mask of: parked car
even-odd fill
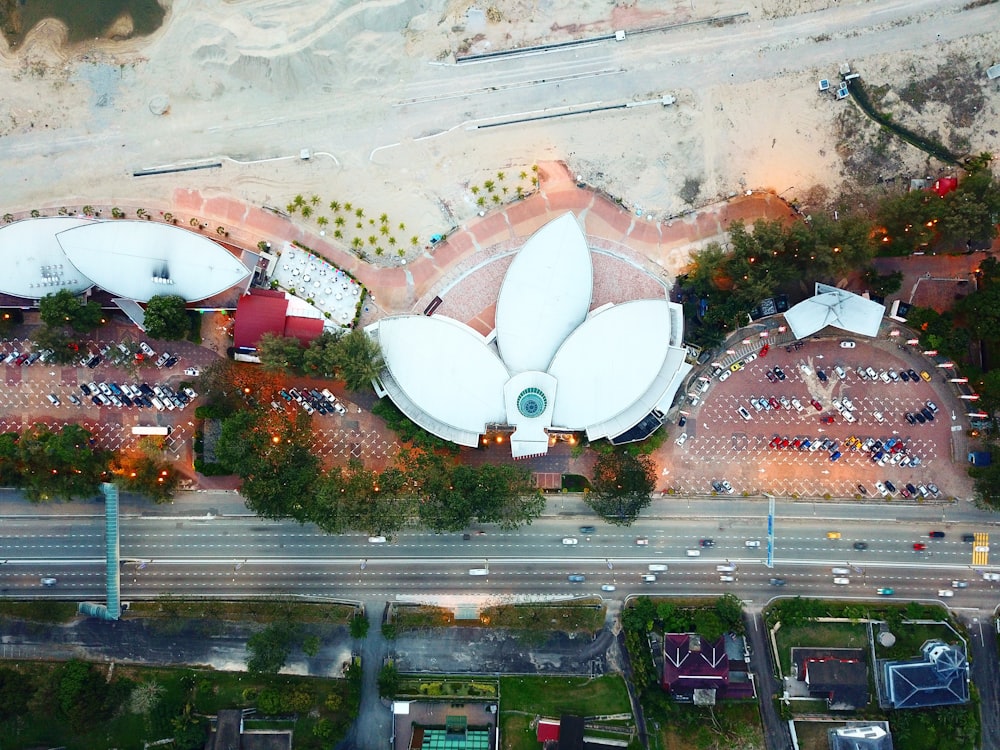
[[[823,408],[821,403],[813,397],[810,401],[811,405],[818,411],[822,411]]]
[[[824,371],[820,369],[817,369],[817,376],[821,382],[828,383],[828,378]]]

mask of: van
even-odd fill
[[[162,401],[156,397],[152,397],[151,400],[154,407],[159,411],[163,411],[165,407]]]
[[[474,568],[469,570],[469,576],[486,576],[489,572],[487,568]]]
[[[690,549],[686,550],[687,557],[698,557],[701,555],[701,551],[698,549]]]
[[[650,574],[644,574],[641,576],[643,583],[649,583],[656,582],[656,575]]]
[[[664,564],[648,564],[648,570],[652,572],[662,572],[668,570],[668,566]]]
[[[730,562],[725,564],[721,564],[716,566],[717,572],[732,572],[736,570],[736,566]]]
[[[61,405],[61,402],[58,397],[54,394],[47,394],[47,398],[52,405],[57,406]]]
[[[701,381],[698,389],[700,393],[706,393],[710,386],[710,381]]]

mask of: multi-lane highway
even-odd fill
[[[475,595],[548,596],[595,594],[617,599],[631,593],[677,595],[730,592],[757,603],[776,595],[827,595],[874,598],[877,588],[893,588],[897,599],[935,599],[944,588],[955,593],[946,603],[959,608],[993,609],[1000,595],[1000,584],[982,579],[990,565],[973,565],[973,544],[962,542],[962,534],[988,533],[994,520],[967,505],[942,509],[847,505],[778,504],[772,568],[767,567],[766,504],[749,500],[659,500],[654,508],[678,511],[679,517],[640,520],[633,528],[610,527],[584,515],[547,516],[514,533],[486,527],[468,534],[412,531],[381,545],[359,535],[332,537],[294,522],[271,522],[244,516],[190,517],[179,502],[171,516],[124,516],[121,521],[122,595],[153,596],[162,593],[232,596],[275,592],[350,598]],[[7,517],[0,529],[0,584],[6,596],[99,597],[103,592],[104,533],[99,508],[87,505],[88,513],[80,516]],[[642,580],[651,565],[665,566],[650,583]],[[42,586],[42,577],[56,578],[55,586]],[[951,588],[955,580],[968,581],[968,588]],[[488,569],[488,575],[470,575],[470,569]],[[554,501],[564,513],[570,501]],[[834,584],[834,577],[850,579],[850,584]],[[944,538],[930,538],[930,531],[943,531]],[[580,532],[585,525],[595,525],[594,533]],[[570,575],[583,575],[583,582],[570,582]],[[914,551],[914,543],[926,544],[926,550]],[[849,571],[834,576],[833,567]]]

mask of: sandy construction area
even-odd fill
[[[39,25],[16,51],[0,48],[0,161],[5,177],[0,189],[3,212],[104,202],[168,210],[175,187],[232,195],[259,205],[285,206],[296,194],[320,197],[311,225],[332,199],[364,208],[367,218],[388,213],[401,238],[377,263],[390,264],[418,250],[409,242],[459,225],[494,203],[485,183],[492,180],[501,201],[531,187],[531,164],[563,159],[579,177],[661,220],[747,189],[763,189],[802,199],[813,184],[836,191],[844,181],[873,185],[896,178],[939,174],[944,168],[905,144],[883,139],[853,104],[817,91],[819,78],[838,79],[838,64],[848,62],[896,119],[936,137],[958,152],[1000,151],[1000,81],[987,82],[985,68],[1000,61],[995,5],[972,8],[949,0],[751,0],[615,1],[601,0],[312,0],[173,0],[163,27],[152,37],[64,46],[65,30],[54,20]],[[729,23],[698,23],[554,52],[456,65],[455,56],[685,23],[731,15]],[[135,178],[136,169],[220,162],[219,168]],[[557,113],[579,113],[553,119],[528,119]],[[636,104],[584,114],[582,109]],[[297,158],[304,147],[313,154],[307,163]],[[677,98],[671,107],[659,104],[666,94]]]

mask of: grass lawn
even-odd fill
[[[555,677],[501,677],[500,719],[504,750],[539,750],[535,732],[530,727],[530,722],[537,715],[558,719],[563,712],[585,717],[604,714],[631,713],[631,708],[625,684],[619,675],[607,675],[595,679]]]
[[[788,675],[791,669],[790,652],[791,647],[800,647],[863,648],[867,649],[868,643],[866,626],[862,624],[840,623],[822,623],[815,622],[804,625],[791,627],[784,625],[777,631],[776,638],[778,651],[781,662],[782,675]]]
[[[795,721],[795,729],[800,750],[829,750],[829,742],[827,734],[829,729],[840,728],[843,724],[826,722]]]
[[[253,599],[241,601],[219,601],[183,600],[164,596],[148,602],[132,602],[127,617],[166,618],[194,618],[225,621],[248,621],[260,623],[283,622],[348,624],[356,609],[350,605],[302,603],[291,601]]]
[[[676,721],[661,722],[658,734],[651,728],[651,750],[731,750],[736,747],[742,750],[764,750],[765,746],[758,708],[756,702],[720,702],[710,713],[706,707],[678,706],[675,715]]]
[[[72,622],[77,616],[77,606],[73,603],[47,600],[29,601],[19,601],[1,600],[0,605],[0,617],[8,616],[17,619],[35,622],[62,624]]]
[[[958,642],[958,637],[951,629],[943,625],[905,625],[890,630],[896,637],[896,643],[890,648],[885,648],[876,642],[876,658],[901,659],[910,658],[919,655],[919,649],[927,640],[940,639],[947,643]]]
[[[603,627],[605,618],[605,607],[596,600],[591,603],[583,602],[573,606],[543,605],[503,605],[483,609],[478,620],[455,620],[453,609],[429,606],[395,606],[393,613],[393,622],[398,632],[417,629],[458,626],[467,627],[495,627],[542,633],[555,631],[595,633]]]

